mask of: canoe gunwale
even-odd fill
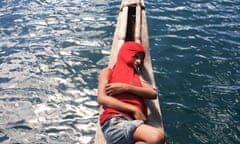
[[[140,1],[135,0],[137,1],[130,2],[126,1],[128,2],[122,2],[121,6],[120,7],[120,11],[122,11],[124,7],[133,7],[140,6],[142,10],[143,8],[145,11],[145,7],[144,2],[139,0]]]

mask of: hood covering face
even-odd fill
[[[129,66],[132,67],[133,65],[133,59],[136,54],[140,52],[144,53],[144,49],[142,45],[138,43],[134,42],[127,42],[125,43],[124,43],[119,52],[117,59],[117,64],[121,63],[124,64],[124,63]]]
[[[141,44],[134,42],[127,42],[123,44],[118,54],[117,61],[113,68],[112,68],[109,80],[112,80],[109,82],[122,82],[137,85],[139,86],[139,82],[137,82],[139,78],[138,79],[139,74],[135,71],[133,64],[134,60],[134,56],[138,53],[141,52],[145,54],[144,49],[144,48]]]

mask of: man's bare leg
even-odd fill
[[[139,142],[135,142],[135,144],[147,144],[145,142],[137,141]]]
[[[164,144],[165,140],[165,136],[163,130],[159,128],[156,128],[146,124],[143,124],[141,125],[137,128],[133,134],[134,141],[135,140],[141,142],[146,142],[148,144]]]

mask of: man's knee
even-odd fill
[[[164,144],[165,142],[165,135],[163,130],[161,129],[162,130],[157,130],[155,133],[154,137],[150,139],[149,143],[154,144]]]

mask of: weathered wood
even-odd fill
[[[144,70],[143,77],[154,87],[156,87],[155,81],[153,73],[150,52],[149,45],[147,24],[145,7],[144,2],[143,0],[122,0],[118,17],[115,31],[111,50],[108,67],[111,68],[115,63],[117,58],[118,52],[120,48],[124,42],[129,40],[133,40],[140,43],[144,46],[145,50]],[[157,99],[151,100],[146,100],[148,117],[147,119],[147,123],[156,127],[163,128],[162,119],[158,97]],[[106,142],[102,133],[100,125],[98,120],[95,140],[95,144],[106,144]],[[100,113],[102,112],[102,108],[100,108]]]
[[[140,4],[137,4],[136,9],[136,19],[135,34],[135,41],[140,43],[141,41],[141,8]]]

